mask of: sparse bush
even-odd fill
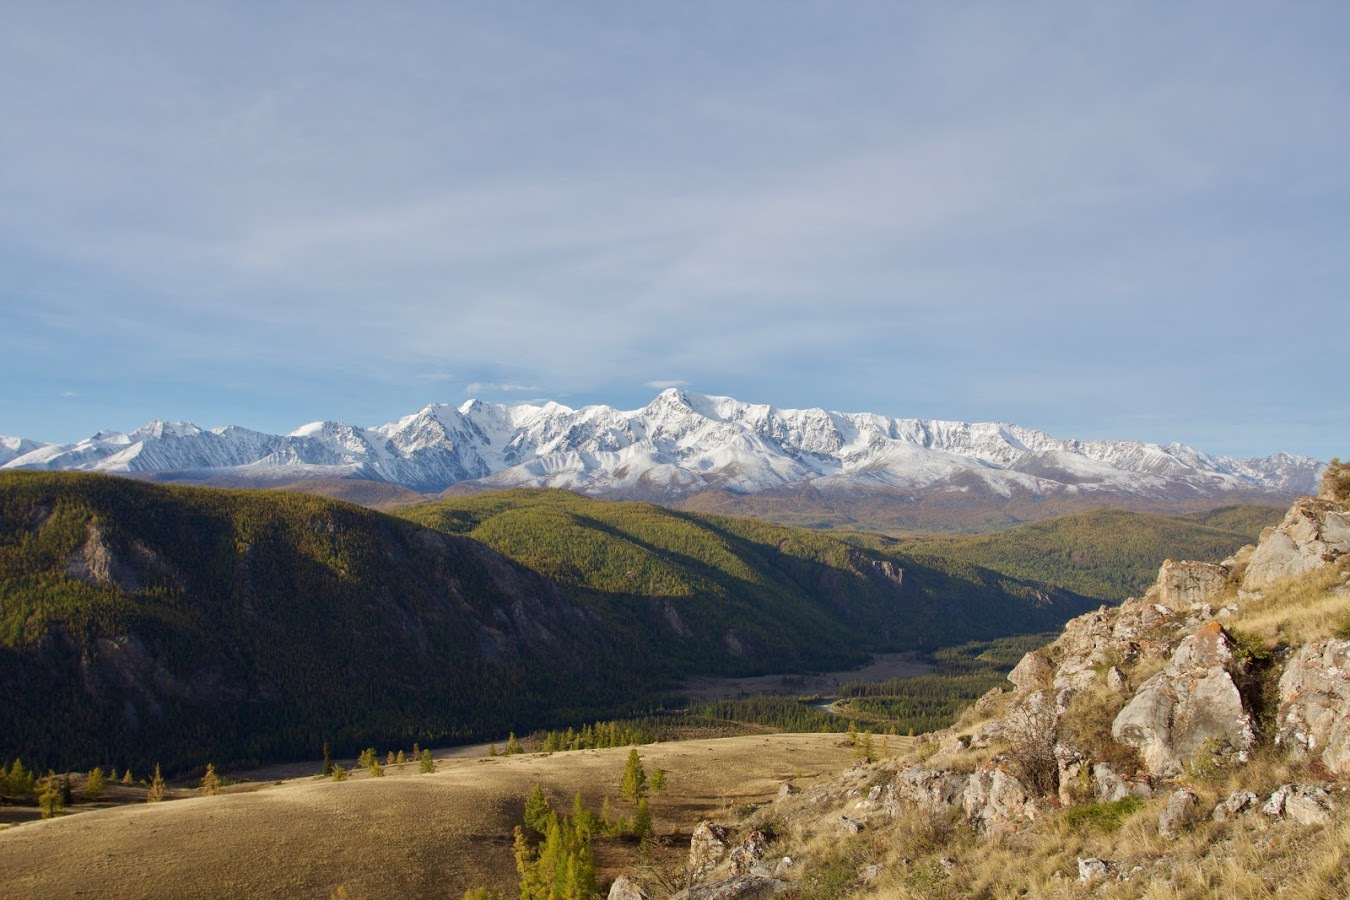
[[[1319,496],[1325,499],[1343,503],[1350,502],[1350,462],[1343,463],[1337,458],[1333,458],[1322,475]]]
[[[330,776],[333,781],[339,782],[347,780],[349,776],[348,771],[339,764],[333,762],[331,769]]]
[[[1021,713],[1008,721],[1004,736],[1009,745],[1005,755],[1011,770],[1024,785],[1036,794],[1045,795],[1055,791],[1058,785],[1058,763],[1054,754],[1056,739],[1056,717],[1053,707],[1049,703],[1038,706],[1027,705]]]

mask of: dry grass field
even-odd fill
[[[576,791],[595,812],[607,794],[621,813],[632,812],[617,796],[628,748],[490,758],[457,756],[438,760],[438,772],[418,775],[416,763],[392,768],[379,780],[360,772],[344,783],[310,777],[272,783],[235,785],[219,796],[195,796],[185,789],[171,793],[182,798],[156,804],[128,803],[0,830],[0,898],[97,896],[101,898],[330,897],[341,886],[352,900],[415,897],[461,898],[467,887],[485,885],[515,895],[512,829],[520,821],[526,794],[537,781],[560,809],[569,810]],[[728,819],[748,805],[770,800],[785,779],[807,784],[850,767],[854,756],[841,734],[774,734],[647,745],[638,749],[647,769],[659,766],[669,772],[669,790],[652,798],[657,833],[665,839],[657,854],[669,862],[684,858],[693,826],[702,818]],[[601,839],[596,856],[605,880],[637,859],[635,844]]]

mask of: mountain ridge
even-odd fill
[[[184,422],[155,421],[128,433],[103,432],[72,444],[45,444],[18,438],[0,439],[0,468],[89,471],[142,476],[167,473],[188,477],[251,478],[258,483],[309,478],[345,478],[385,482],[428,495],[514,487],[560,487],[599,497],[677,503],[708,493],[740,497],[808,487],[822,494],[861,493],[902,499],[967,494],[989,504],[1056,498],[1093,506],[1125,501],[1178,505],[1201,499],[1287,499],[1314,489],[1322,462],[1286,452],[1253,459],[1211,455],[1179,443],[1062,439],[1011,423],[969,423],[804,409],[785,409],[671,388],[640,409],[624,411],[601,405],[573,409],[556,403],[503,405],[471,399],[458,407],[434,403],[392,422],[368,428],[330,420],[310,423],[279,436],[231,425],[209,430]]]

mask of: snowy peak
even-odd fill
[[[624,411],[600,405],[574,409],[556,403],[503,405],[472,399],[457,407],[435,403],[387,424],[366,428],[335,421],[312,422],[281,436],[231,426],[205,431],[190,423],[154,421],[129,433],[103,432],[71,445],[47,445],[19,438],[0,438],[0,467],[124,472],[177,471],[291,475],[346,475],[390,482],[431,494],[465,481],[485,487],[558,486],[600,495],[676,499],[712,488],[745,494],[798,484],[853,490],[882,488],[910,495],[980,489],[999,496],[1110,493],[1155,498],[1171,496],[1288,495],[1313,492],[1322,463],[1286,453],[1250,460],[1210,455],[1180,444],[1060,439],[1018,424],[892,418],[876,414],[780,408],[670,387],[641,409]]]

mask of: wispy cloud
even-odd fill
[[[466,385],[466,391],[470,394],[516,392],[537,392],[541,389],[536,386],[521,384],[509,383],[472,382]]]
[[[664,390],[670,388],[689,386],[690,382],[686,380],[652,380],[644,383],[646,387],[659,390]]]

